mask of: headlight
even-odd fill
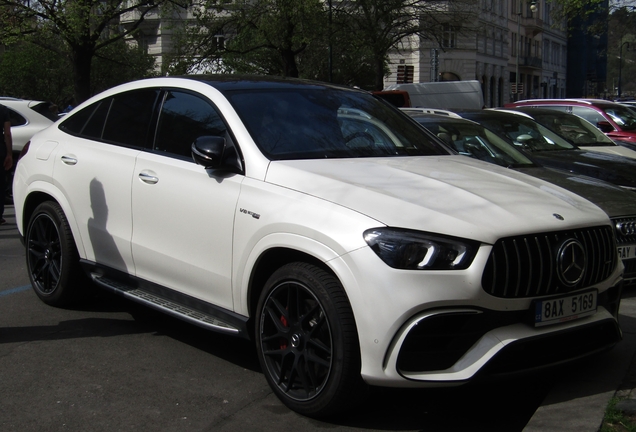
[[[398,269],[421,270],[457,270],[469,268],[479,248],[479,242],[424,232],[395,228],[376,228],[364,231],[364,238],[374,252],[390,267]]]

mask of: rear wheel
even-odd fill
[[[282,267],[270,277],[260,297],[257,312],[257,349],[262,368],[271,387],[282,402],[293,410],[307,416],[322,417],[332,415],[358,402],[363,385],[360,373],[360,354],[356,326],[348,299],[340,283],[334,276],[315,266],[304,263],[292,263]]]
[[[83,280],[79,263],[79,257],[68,222],[60,206],[56,203],[48,201],[39,205],[32,215],[27,228],[25,237],[27,266],[30,279],[35,292],[41,300],[50,305],[57,306],[66,306],[78,299],[79,283]]]

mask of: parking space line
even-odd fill
[[[32,288],[30,284],[25,286],[9,289],[4,291],[0,291],[0,297],[6,296],[20,292],[28,290]]]

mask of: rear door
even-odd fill
[[[131,202],[131,183],[136,157],[147,143],[153,110],[158,94],[156,90],[143,90],[125,93],[102,100],[76,113],[61,124],[59,128],[68,133],[68,138],[59,141],[55,155],[54,176],[71,206],[79,228],[85,249],[85,259],[128,273],[134,273],[130,241],[132,233]]]

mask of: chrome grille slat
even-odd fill
[[[528,268],[528,282],[527,282],[524,296],[527,296],[528,294],[531,290],[533,270],[532,262],[530,261]],[[531,246],[530,245],[527,239],[525,237],[524,242],[526,249],[527,256],[532,256]]]
[[[504,253],[504,260],[505,276],[504,280],[505,280],[504,296],[506,296],[508,287],[509,285],[509,277],[510,267],[508,258],[507,249],[505,243],[502,244],[502,245]]]
[[[609,225],[590,228],[513,237],[501,239],[495,243],[482,277],[482,286],[484,290],[494,296],[508,298],[521,298],[564,293],[594,285],[604,280],[612,274],[618,262],[613,230]],[[566,239],[576,239],[581,243],[586,254],[586,268],[581,280],[573,286],[565,286],[556,275],[557,267],[557,252]]]
[[[513,242],[516,258],[516,274],[517,274],[515,286],[515,297],[519,297],[519,292],[521,281],[522,275],[521,254],[520,254],[517,240],[515,239]]]

